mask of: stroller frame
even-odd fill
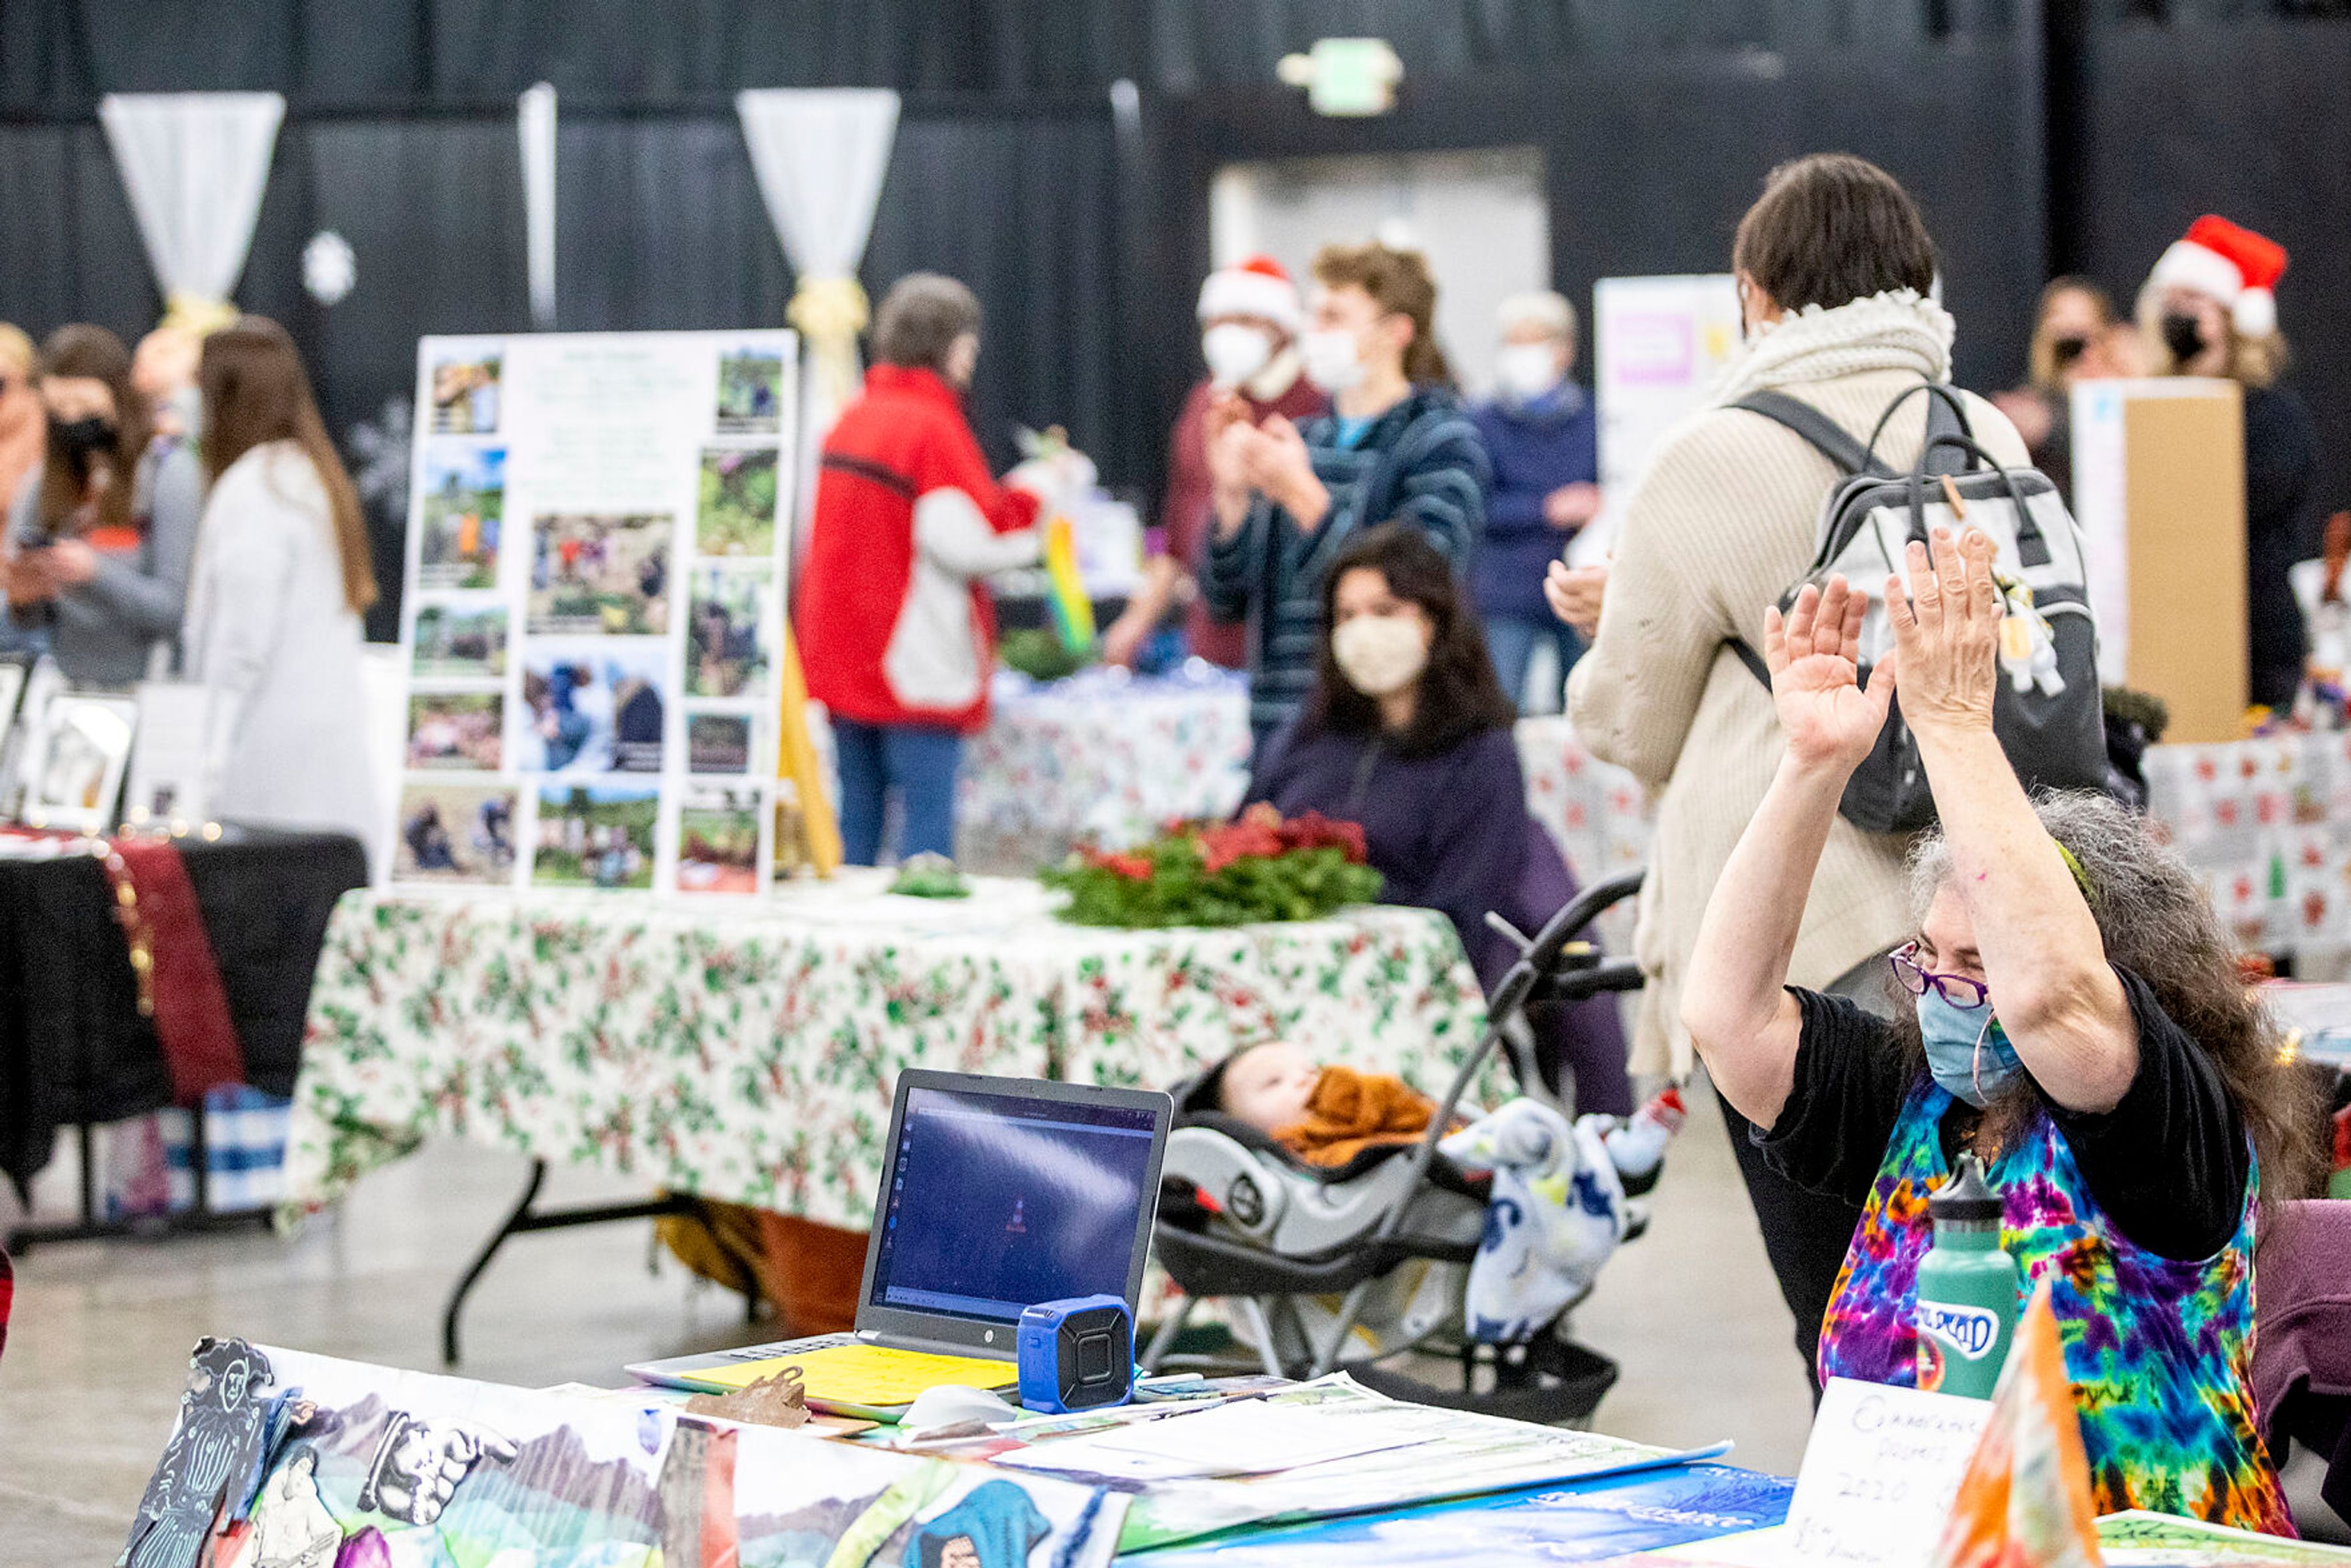
[[[1481,1038],[1466,1054],[1420,1141],[1364,1177],[1382,1217],[1366,1242],[1330,1256],[1293,1258],[1171,1222],[1164,1214],[1155,1224],[1155,1245],[1185,1294],[1179,1307],[1161,1323],[1141,1359],[1146,1373],[1165,1364],[1199,1300],[1213,1296],[1233,1302],[1269,1375],[1319,1377],[1344,1364],[1363,1368],[1423,1345],[1450,1321],[1443,1314],[1398,1343],[1349,1363],[1343,1354],[1372,1294],[1407,1259],[1465,1264],[1475,1255],[1479,1236],[1416,1234],[1408,1226],[1430,1195],[1429,1172],[1459,1103],[1494,1051],[1508,1051],[1521,1091],[1557,1107],[1534,1059],[1532,1034],[1522,1026],[1527,1006],[1535,1001],[1570,1002],[1641,988],[1645,977],[1631,959],[1606,957],[1579,936],[1602,912],[1637,892],[1646,873],[1637,867],[1584,888],[1529,938],[1491,915],[1489,922],[1517,944],[1521,953],[1495,989]],[[1496,1357],[1498,1383],[1526,1388],[1538,1370],[1604,1390],[1614,1375],[1614,1363],[1590,1351],[1546,1334],[1529,1346],[1524,1363]],[[1381,1375],[1381,1381],[1409,1385],[1411,1398],[1495,1410],[1507,1400],[1469,1396],[1476,1345],[1463,1347],[1464,1392],[1458,1399],[1414,1379]],[[1298,1306],[1299,1298],[1344,1293],[1327,1333],[1317,1336]],[[1185,1272],[1226,1272],[1229,1288],[1196,1291],[1182,1279]],[[1595,1391],[1575,1416],[1587,1415],[1599,1397]]]

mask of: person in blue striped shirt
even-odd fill
[[[1395,519],[1421,529],[1458,574],[1466,569],[1483,530],[1490,466],[1476,429],[1451,389],[1449,373],[1432,333],[1437,288],[1421,254],[1376,244],[1325,246],[1315,258],[1309,328],[1300,340],[1307,376],[1333,399],[1331,413],[1296,425],[1276,414],[1253,423],[1247,404],[1229,393],[1209,410],[1207,434],[1215,527],[1198,576],[1211,615],[1249,623],[1251,727],[1259,741],[1290,717],[1313,685],[1323,581],[1331,561],[1355,531]]]

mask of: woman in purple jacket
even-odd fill
[[[1300,713],[1261,748],[1248,802],[1269,801],[1287,816],[1311,810],[1364,826],[1370,864],[1384,877],[1382,902],[1435,909],[1450,918],[1481,982],[1490,992],[1517,956],[1515,946],[1484,923],[1491,909],[1522,931],[1532,932],[1573,897],[1576,885],[1554,842],[1530,817],[1512,729],[1516,711],[1499,688],[1478,626],[1447,560],[1417,528],[1390,522],[1364,532],[1340,551],[1324,580],[1315,686]],[[1547,1073],[1571,1075],[1577,1111],[1630,1114],[1625,1044],[1613,997],[1602,996],[1535,1019]]]

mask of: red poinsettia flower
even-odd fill
[[[1100,863],[1116,875],[1139,883],[1151,881],[1155,869],[1150,858],[1141,853],[1125,853],[1103,857]]]
[[[1363,864],[1367,861],[1367,849],[1364,829],[1358,823],[1328,818],[1318,811],[1310,810],[1282,824],[1280,834],[1288,847],[1304,850],[1328,847],[1339,849],[1349,863]]]

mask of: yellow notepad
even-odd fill
[[[732,1388],[741,1388],[792,1366],[799,1369],[807,1398],[812,1402],[880,1407],[904,1406],[927,1388],[949,1384],[998,1390],[1017,1383],[1018,1370],[1013,1363],[992,1359],[959,1357],[862,1344],[839,1346],[696,1372],[695,1382]]]

